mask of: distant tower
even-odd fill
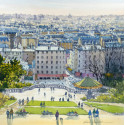
[[[13,29],[8,29],[10,30],[5,30],[4,33],[8,35],[10,40],[10,48],[13,49],[14,47],[14,43],[15,37],[17,32],[12,30]]]

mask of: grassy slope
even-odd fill
[[[63,101],[65,102],[53,101],[45,101],[45,106],[51,106],[64,107],[77,107],[77,104],[73,102],[69,102]],[[31,101],[26,105],[29,106],[40,106],[41,101]]]
[[[93,103],[87,102],[83,102],[86,104],[90,106],[90,105],[99,109],[112,113],[123,113],[124,111],[124,107],[117,106],[105,104]]]
[[[25,109],[28,113],[29,111],[29,114],[41,114],[41,112],[45,111],[43,110],[47,111],[48,109],[48,111],[53,113],[54,115],[58,109],[60,115],[65,115],[69,112],[74,111],[75,113],[75,111],[80,115],[87,115],[88,114],[85,110],[78,108],[48,108],[34,107],[25,107]]]
[[[3,107],[8,105],[8,106],[13,103],[17,101],[15,100],[9,100],[5,102],[4,106],[1,106],[0,109],[3,108]]]

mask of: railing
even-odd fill
[[[32,90],[36,88],[51,88],[52,87],[53,88],[64,89],[68,91],[68,92],[75,93],[79,93],[80,94],[85,93],[85,90],[77,90],[74,88],[75,89],[71,88],[67,87],[68,86],[54,84],[35,84],[37,85],[33,85],[29,87],[20,88],[6,89],[3,91],[6,93],[21,93],[25,91]]]

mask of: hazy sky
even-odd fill
[[[75,15],[95,15],[101,15],[116,14],[120,14],[120,15],[124,13],[124,0],[0,0],[0,14],[7,13],[18,13],[35,14],[44,14],[61,15],[66,15],[70,14]]]

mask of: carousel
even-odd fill
[[[88,76],[86,77],[82,80],[72,84],[76,87],[75,88],[82,90],[87,90],[87,96],[86,94],[87,98],[88,99],[94,98],[94,95],[93,95],[91,90],[94,89],[98,89],[102,87],[103,85],[97,81],[93,79]]]

